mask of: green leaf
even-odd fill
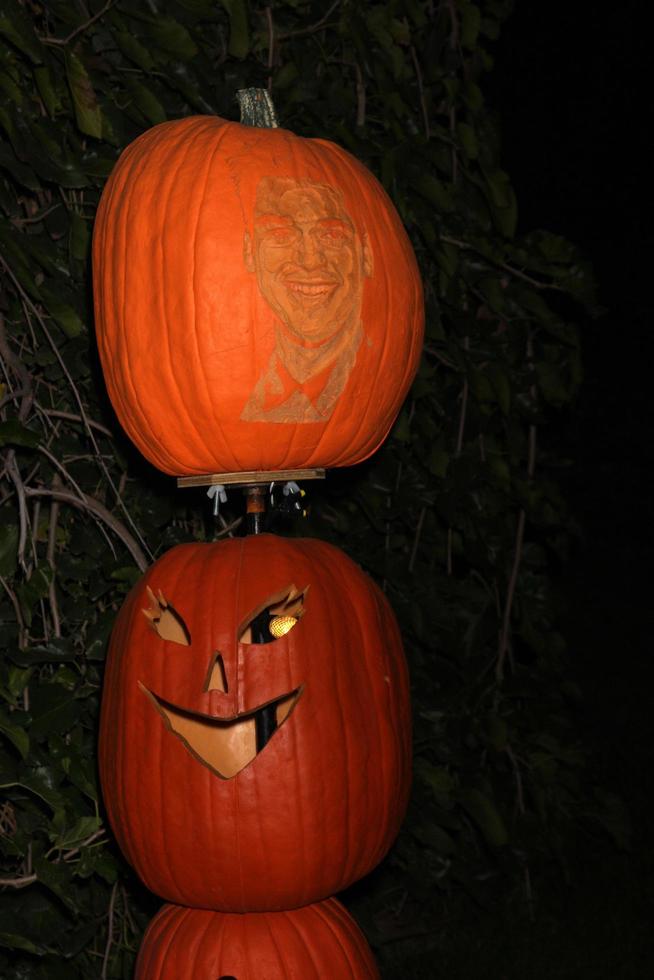
[[[89,224],[78,211],[73,211],[70,216],[69,241],[69,250],[71,258],[84,262],[87,257],[90,237]]]
[[[47,684],[35,689],[32,695],[30,709],[33,716],[30,732],[34,738],[53,733],[62,733],[67,731],[74,725],[84,707],[74,694],[58,684]]]
[[[411,181],[413,187],[428,201],[435,206],[438,212],[447,213],[451,211],[453,206],[451,192],[442,182],[432,175],[428,173],[422,173]]]
[[[166,113],[161,103],[151,90],[137,80],[131,80],[129,84],[129,89],[135,104],[143,114],[148,121],[153,125],[166,121],[167,118]]]
[[[19,752],[23,759],[27,758],[30,744],[29,737],[25,730],[11,721],[7,716],[5,712],[0,710],[0,730],[13,744]]]
[[[89,76],[82,62],[67,48],[65,54],[65,70],[73,101],[77,125],[82,132],[98,139],[102,138],[102,114]]]
[[[14,0],[0,0],[0,35],[4,37],[17,48],[29,57],[34,64],[42,62],[42,49],[35,33],[33,24],[23,5]]]
[[[507,830],[503,820],[494,803],[477,789],[469,789],[459,792],[459,801],[469,815],[478,826],[487,842],[494,847],[500,847],[505,845],[509,839]]]
[[[37,191],[41,189],[40,183],[33,169],[18,159],[12,147],[3,141],[0,141],[0,166],[8,172],[19,184],[31,191]]]
[[[450,458],[450,454],[441,447],[434,445],[431,450],[428,460],[428,467],[431,473],[442,479],[446,476]]]
[[[114,38],[121,52],[130,60],[146,72],[151,71],[154,67],[154,60],[147,48],[140,43],[133,35],[125,31],[115,31]]]
[[[275,90],[280,91],[288,87],[298,78],[299,72],[295,62],[289,61],[276,72],[274,78],[274,86]]]
[[[75,892],[71,888],[71,882],[75,868],[63,862],[53,863],[44,858],[34,860],[34,867],[38,880],[50,890],[70,909],[76,913],[78,910],[77,904],[72,896]]]
[[[35,432],[16,420],[9,420],[4,422],[0,422],[0,446],[11,445],[34,449],[40,444],[41,438],[39,433]]]
[[[466,155],[469,160],[477,159],[479,152],[476,133],[473,127],[466,123],[459,123],[457,126],[457,133],[459,140]]]
[[[60,300],[53,290],[43,286],[40,291],[41,298],[48,312],[61,328],[68,338],[73,338],[78,336],[84,332],[86,328],[78,313],[68,304]]]
[[[461,18],[461,42],[463,47],[471,51],[475,49],[481,25],[482,19],[480,9],[472,3],[464,3]]]
[[[46,951],[44,947],[40,946],[23,936],[15,933],[0,932],[0,946],[7,947],[11,949],[20,949],[36,955],[41,956]]]
[[[139,18],[148,25],[148,32],[153,42],[165,52],[182,61],[188,61],[197,54],[198,49],[186,27],[169,15],[160,14],[156,17],[143,16]]]
[[[231,56],[242,59],[247,56],[250,45],[246,5],[244,0],[221,0],[222,5],[227,12],[230,24],[230,34],[228,51]]]
[[[50,788],[38,774],[34,773],[25,773],[20,779],[12,778],[7,778],[4,774],[0,774],[0,788],[8,789],[12,787],[20,787],[29,791],[37,796],[45,802],[52,810],[55,815],[59,814],[63,814],[63,800],[60,793]]]
[[[53,117],[62,107],[61,99],[56,89],[48,66],[42,66],[34,68],[34,75],[38,91],[45,107],[50,116]]]
[[[63,849],[70,848],[81,843],[101,828],[102,822],[98,816],[89,816],[81,816],[74,826],[53,838],[53,843],[59,848]]]

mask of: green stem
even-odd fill
[[[269,92],[265,89],[249,88],[236,91],[241,113],[240,124],[262,128],[278,128],[278,123],[274,106]]]

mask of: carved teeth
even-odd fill
[[[287,286],[291,291],[300,293],[309,296],[317,296],[324,295],[335,288],[335,283],[317,283],[317,284],[298,282],[288,282]]]

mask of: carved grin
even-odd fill
[[[232,778],[248,765],[263,749],[276,730],[285,723],[302,694],[302,687],[296,689],[260,706],[252,711],[227,718],[221,718],[187,710],[163,699],[146,688],[143,684],[138,684],[162,717],[167,729],[180,739],[195,758],[223,780]]]
[[[319,280],[310,281],[286,280],[286,286],[292,292],[309,297],[322,297],[333,291],[339,283],[331,281]]]

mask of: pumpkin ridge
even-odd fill
[[[169,278],[166,274],[168,263],[166,259],[166,240],[163,236],[158,243],[157,252],[158,256],[160,291],[158,295],[158,304],[161,322],[165,325],[164,333],[167,350],[167,366],[172,384],[168,387],[175,392],[175,407],[177,416],[183,415],[188,423],[188,432],[195,432],[197,439],[197,449],[201,454],[204,449],[205,439],[196,419],[195,412],[189,411],[187,398],[184,391],[180,390],[170,343],[170,326],[168,314],[168,305],[165,301],[166,297],[166,288]],[[193,154],[194,146],[189,140],[183,151],[169,182],[165,200],[161,205],[163,213],[167,211],[170,199],[175,189],[176,182],[188,159]]]
[[[198,326],[197,301],[196,302],[198,236],[200,217],[205,206],[210,177],[216,157],[223,144],[228,123],[222,129],[217,137],[205,169],[202,192],[199,196],[198,211],[194,223],[193,246],[191,250],[192,262],[191,280],[194,287],[191,293],[191,302],[193,309],[192,319],[194,324],[193,339],[198,364],[202,365],[206,356],[200,349],[200,333]],[[197,378],[202,380],[205,390],[204,394],[208,404],[212,410],[212,418],[211,433],[219,435],[225,450],[229,453],[229,442],[224,433],[220,416],[215,414],[215,403],[211,396],[204,371],[200,369],[194,373]]]
[[[342,955],[342,959],[346,962],[349,967],[352,967],[352,961],[348,953],[339,933],[334,927],[333,921],[327,916],[325,908],[317,904],[314,908],[315,915],[322,923],[340,950]]]
[[[120,346],[125,348],[128,342],[127,330],[130,289],[128,285],[130,270],[128,266],[116,261],[116,256],[124,255],[129,237],[130,214],[133,209],[133,194],[129,186],[129,180],[145,172],[148,166],[148,158],[137,145],[127,158],[131,162],[127,172],[120,170],[115,181],[112,174],[112,193],[107,210],[111,208],[114,193],[121,192],[123,203],[118,205],[119,218],[114,223],[114,234],[110,249],[105,246],[105,253],[111,257],[111,261],[107,261],[108,272],[112,280],[117,276],[122,285],[118,292],[122,299],[121,310],[118,314],[115,302],[112,320],[116,325]],[[168,454],[164,451],[163,459],[158,450],[158,439],[155,427],[151,423],[149,415],[142,406],[137,387],[133,380],[130,365],[112,357],[109,350],[103,360],[103,372],[105,362],[111,365],[116,362],[117,370],[112,375],[115,381],[109,397],[117,399],[119,404],[133,406],[139,426],[145,430],[146,442],[151,442],[157,449],[157,461],[165,461]],[[137,435],[137,443],[140,447],[145,439],[132,421],[128,430],[131,438]],[[106,341],[106,331],[103,331],[103,342]],[[107,349],[104,342],[102,349]]]

